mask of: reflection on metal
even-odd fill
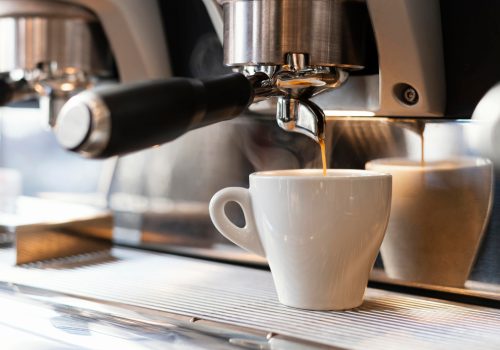
[[[16,264],[26,264],[48,259],[61,258],[76,254],[80,254],[92,252],[96,252],[110,249],[112,245],[110,240],[99,239],[68,230],[64,229],[54,230],[49,231],[45,230],[37,232],[20,232],[16,233]],[[107,220],[108,227],[110,222]]]
[[[10,263],[22,264],[85,253],[105,250],[111,247],[113,221],[110,212],[87,206],[54,201],[39,198],[21,197],[17,200],[16,213],[0,213],[0,230],[4,232],[4,240],[10,236],[16,248],[15,260]]]
[[[130,322],[137,336],[147,336],[166,329],[151,327],[145,319],[154,317],[155,325],[160,326],[172,314],[178,315],[191,327],[208,326],[219,330],[219,336],[228,338],[239,344],[244,343],[240,339],[266,344],[266,348],[290,349],[292,344],[280,342],[285,337],[330,346],[353,349],[438,349],[447,348],[466,349],[471,348],[494,349],[499,347],[500,310],[496,309],[449,302],[368,288],[363,305],[355,310],[339,312],[322,312],[302,310],[286,307],[278,303],[270,272],[253,269],[172,256],[149,253],[120,248],[111,250],[113,259],[102,264],[84,264],[80,266],[59,264],[57,271],[42,263],[29,268],[0,266],[0,271],[3,281],[13,283],[23,292],[23,285],[82,297],[86,300],[100,300],[105,303],[99,311],[113,315],[108,306],[125,306],[129,314],[113,320],[91,312],[77,312],[81,326],[91,334],[102,321],[109,320],[111,325],[122,325],[123,317],[132,320],[142,320],[142,323]],[[71,310],[72,305],[81,309],[86,307],[75,300],[61,297],[60,302],[70,304],[55,310]],[[253,330],[254,337],[242,336],[240,328]],[[265,336],[271,332],[275,334],[268,341]],[[49,299],[42,294],[36,297],[42,300]],[[230,333],[236,328],[240,330],[239,334]],[[188,322],[195,316],[196,322]]]

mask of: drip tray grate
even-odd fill
[[[286,307],[277,302],[270,272],[225,264],[122,248],[115,248],[111,252],[84,257],[62,259],[17,267],[0,265],[0,280],[81,296],[153,309],[285,335],[321,344],[354,349],[441,349],[445,348],[464,349],[500,349],[500,310],[462,304],[368,288],[363,305],[355,310],[339,312],[306,311]]]

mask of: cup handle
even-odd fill
[[[214,195],[211,200],[209,206],[210,217],[213,223],[220,233],[234,243],[243,248],[260,256],[265,257],[265,253],[261,243],[255,223],[254,218],[249,190],[244,188],[236,187],[230,187],[221,190]],[[225,205],[230,202],[236,202],[241,208],[243,212],[245,220],[245,226],[241,228],[235,225],[225,214]]]

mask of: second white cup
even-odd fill
[[[381,253],[386,273],[389,277],[409,281],[435,285],[462,287],[467,279],[488,221],[492,203],[493,169],[491,162],[485,158],[463,157],[439,161],[430,161],[422,165],[417,161],[393,158],[373,160],[365,165],[367,169],[388,173],[393,176],[393,195],[391,216],[388,227],[386,237],[381,247]]]

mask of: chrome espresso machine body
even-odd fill
[[[73,99],[61,112],[54,130],[61,144],[69,149],[94,157],[104,157],[128,152],[172,140],[172,134],[158,131],[164,128],[186,130],[239,115],[247,105],[272,97],[276,98],[278,126],[286,130],[302,133],[316,140],[324,138],[325,110],[328,106],[319,106],[311,101],[312,97],[340,88],[360,105],[346,105],[344,98],[327,98],[336,114],[349,116],[355,111],[382,116],[443,117],[445,104],[444,77],[439,2],[420,3],[409,1],[399,3],[388,11],[378,2],[317,0],[312,2],[306,1],[221,1],[224,16],[224,63],[247,76],[248,82],[228,79],[224,82],[204,82],[202,87],[192,80],[189,87],[176,86],[158,83],[154,86],[137,85],[123,86],[121,90],[87,93]],[[348,80],[349,72],[363,69],[368,56],[376,53],[366,51],[367,41],[373,40],[373,33],[378,49],[379,73],[369,79],[353,79],[356,86],[343,86]],[[135,125],[137,113],[143,112],[144,130],[138,136],[137,127],[119,128],[131,118],[130,125]],[[142,92],[143,110],[130,113],[134,106],[124,106]],[[162,126],[157,120],[156,115],[166,110],[176,111]],[[113,132],[127,140],[127,145],[119,146],[114,144]],[[186,110],[180,111],[184,94],[194,102],[190,105],[184,103]],[[176,119],[191,120],[187,125],[175,125]],[[405,46],[395,50],[394,43]],[[140,142],[135,148],[133,142]],[[216,95],[209,93],[218,90]]]
[[[207,0],[201,1],[70,0],[62,1],[0,0],[0,101],[3,105],[39,95],[60,145],[92,159],[126,155],[110,163],[111,186],[104,196],[115,213],[115,241],[130,245],[261,265],[265,262],[233,248],[215,231],[208,217],[208,199],[222,187],[247,184],[249,172],[263,170],[320,166],[318,140],[325,140],[329,168],[363,168],[366,161],[384,157],[419,157],[420,137],[425,132],[427,157],[432,160],[477,152],[467,141],[468,130],[476,125],[469,120],[480,99],[500,78],[500,48],[496,40],[500,27],[492,14],[500,5],[490,2],[419,0],[380,1],[376,0]],[[495,207],[471,277],[482,283],[500,283],[500,231]],[[242,221],[241,213],[235,208],[229,208],[236,223]],[[143,152],[135,151],[170,142]]]

